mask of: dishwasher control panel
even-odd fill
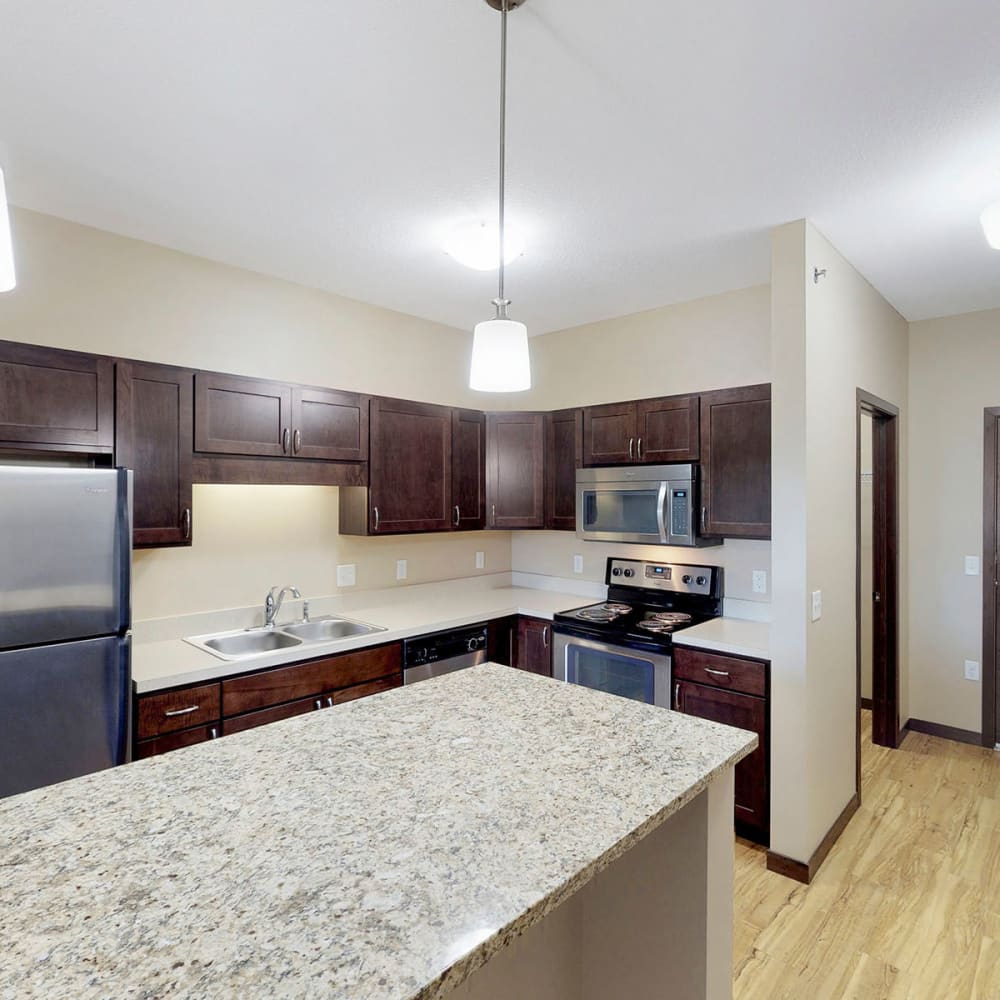
[[[480,662],[484,660],[487,647],[487,627],[485,623],[454,630],[446,631],[404,640],[403,647],[404,669],[461,657],[480,652],[484,654]]]

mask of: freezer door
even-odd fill
[[[117,470],[0,466],[0,650],[103,635],[125,634],[130,622],[130,573],[131,551],[128,473]]]
[[[0,652],[0,798],[122,764],[129,758],[131,705],[130,641],[129,637],[96,639],[28,649]]]

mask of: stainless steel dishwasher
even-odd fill
[[[403,640],[404,684],[409,684],[486,662],[487,656],[487,625],[483,623],[458,629],[445,631]]]

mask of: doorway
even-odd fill
[[[857,395],[857,589],[858,782],[860,786],[861,699],[868,698],[872,713],[872,741],[877,745],[896,748],[900,741],[898,641],[898,562],[899,540],[898,517],[898,407],[860,389]],[[870,668],[870,684],[866,675]]]
[[[984,746],[1000,748],[1000,732],[997,727],[1000,716],[1000,686],[997,682],[998,652],[998,603],[1000,599],[1000,588],[998,584],[998,550],[1000,546],[1000,442],[1000,407],[985,409],[984,442],[984,514],[983,531],[984,537],[982,571],[983,585],[983,607],[982,742]]]

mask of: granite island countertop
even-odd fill
[[[0,997],[329,997],[356,1000],[439,998],[687,803],[757,745],[753,734],[496,665],[486,665],[0,801]]]

